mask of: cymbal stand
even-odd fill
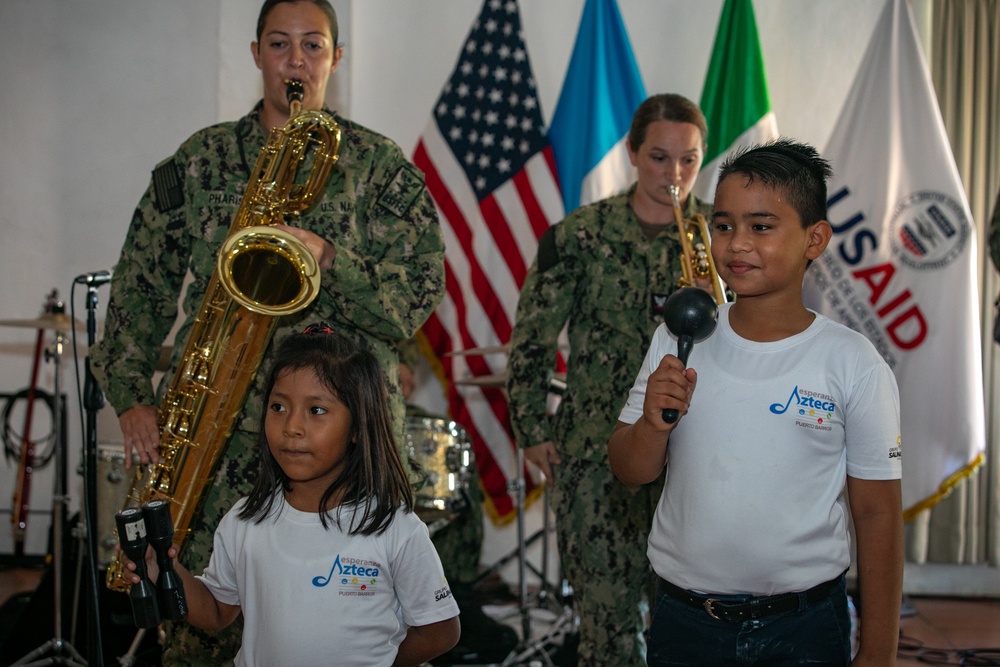
[[[527,558],[528,541],[525,537],[526,486],[523,449],[517,448],[518,473],[513,484],[516,492],[518,543],[519,609],[521,616],[521,633],[522,639],[520,647],[502,663],[502,667],[523,664],[528,657],[536,656],[548,664],[553,664],[545,649],[561,639],[575,627],[575,613],[571,603],[563,596],[551,596],[547,577],[548,563],[548,536],[551,531],[549,492],[547,487],[544,494],[543,528],[531,538],[543,535],[541,570],[532,568],[541,579],[537,600],[540,604],[539,608],[547,604],[555,606],[558,614],[544,635],[532,641],[531,610],[527,588],[527,570],[530,565]],[[561,604],[557,597],[563,597]]]
[[[66,441],[62,429],[63,398],[61,391],[61,359],[66,338],[62,331],[57,330],[53,349],[46,352],[46,358],[54,362],[54,400],[55,406],[53,420],[55,439],[55,467],[52,516],[54,607],[54,634],[52,638],[14,663],[11,667],[34,667],[44,665],[65,665],[86,667],[87,663],[71,644],[63,638],[62,599],[64,555],[63,533],[66,521],[66,507],[69,500],[67,493],[67,462]]]

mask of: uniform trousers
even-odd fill
[[[626,487],[614,477],[607,462],[595,462],[563,455],[562,462],[553,471],[551,506],[555,512],[557,540],[563,572],[573,590],[573,600],[580,620],[578,658],[580,667],[645,666],[645,602],[652,599],[650,593],[654,588],[654,578],[646,556],[647,539],[656,505],[662,489],[662,480],[637,488]]]

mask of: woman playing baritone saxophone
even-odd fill
[[[215,545],[208,568],[198,578],[178,566],[188,604],[187,621],[211,632],[226,627],[242,612],[244,619],[242,646],[235,663],[242,666],[263,665],[419,665],[449,650],[459,639],[458,607],[452,596],[426,526],[413,512],[409,479],[396,446],[383,375],[373,355],[322,322],[285,339],[277,351],[265,385],[266,404],[259,448],[260,473],[250,494],[226,515],[215,534]],[[155,581],[156,555],[150,547],[146,561]]]
[[[154,170],[151,183],[135,212],[113,276],[104,335],[91,352],[90,361],[98,382],[119,415],[128,463],[134,450],[143,463],[157,459],[159,401],[151,380],[159,352],[177,319],[179,299],[184,314],[175,340],[185,341],[214,270],[216,253],[225,238],[248,182],[248,176],[271,129],[285,125],[290,113],[285,81],[294,78],[304,85],[303,109],[322,109],[328,79],[341,61],[336,15],[327,0],[268,0],[262,5],[251,53],[263,76],[263,99],[241,120],[221,123],[196,132]],[[438,304],[443,293],[443,241],[433,203],[425,187],[423,177],[391,140],[327,110],[342,128],[339,156],[317,205],[300,216],[287,230],[301,239],[317,259],[322,272],[320,294],[307,309],[279,319],[272,346],[310,321],[325,320],[349,337],[365,342],[373,351],[387,379],[396,438],[402,443],[405,409],[397,387],[398,359],[396,343],[412,336]],[[262,378],[257,376],[223,454],[201,516],[195,520],[180,561],[191,571],[200,572],[207,565],[216,525],[235,502],[249,493],[256,468],[256,443],[263,401]],[[163,663],[222,665],[231,661],[240,644],[238,623],[220,634],[206,634],[182,624],[167,624]],[[175,345],[171,368],[177,368],[183,345]],[[193,278],[181,295],[187,273]],[[169,373],[159,388],[170,386]]]
[[[635,377],[656,327],[662,322],[662,307],[681,277],[681,249],[669,186],[678,186],[685,218],[708,214],[709,207],[689,194],[702,163],[707,129],[704,116],[695,104],[676,94],[650,96],[635,112],[628,138],[629,154],[639,180],[626,192],[576,210],[541,236],[538,253],[521,291],[511,343],[509,392],[511,424],[527,459],[539,467],[550,482],[562,567],[573,591],[580,622],[580,665],[644,665],[643,616],[639,605],[651,582],[645,546],[659,489],[655,484],[629,489],[615,479],[609,468],[605,446],[621,407],[620,401]],[[569,348],[567,387],[554,418],[546,414],[548,378],[556,359],[558,335],[568,321]]]

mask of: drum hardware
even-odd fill
[[[86,662],[71,644],[63,638],[62,597],[64,555],[63,533],[66,521],[66,508],[69,498],[66,494],[67,480],[66,440],[63,436],[61,428],[62,413],[61,376],[61,358],[66,340],[62,328],[57,328],[52,349],[46,351],[46,359],[52,361],[55,368],[54,379],[56,407],[53,418],[56,441],[54,485],[52,503],[52,565],[54,589],[54,633],[52,638],[13,663],[14,666],[23,667],[53,664],[87,666]]]
[[[502,345],[488,346],[469,348],[447,352],[442,355],[443,357],[481,355],[492,354],[509,354],[511,347],[510,343]],[[560,344],[557,348],[561,351],[568,351],[568,345],[564,345]]]
[[[518,544],[519,611],[521,618],[521,645],[502,663],[501,667],[526,664],[534,656],[552,665],[547,649],[558,644],[576,627],[577,621],[571,598],[572,592],[563,578],[561,590],[555,591],[548,579],[549,536],[554,530],[551,519],[549,492],[546,487],[543,496],[543,526],[532,536],[526,537],[525,519],[526,503],[525,492],[526,486],[523,449],[519,447],[517,451],[518,474],[509,485],[516,497]],[[547,608],[555,614],[544,634],[532,639],[532,611],[543,610]],[[527,556],[527,548],[532,542],[542,538],[542,561],[540,570],[530,565]],[[527,572],[529,568],[540,578],[540,585],[533,604],[527,589]]]
[[[517,472],[508,486],[508,492],[515,497],[518,543],[517,548],[503,557],[479,576],[477,582],[495,573],[514,557],[518,558],[518,613],[521,618],[521,643],[502,663],[501,667],[525,664],[533,657],[551,665],[552,661],[547,651],[561,643],[579,624],[572,602],[572,590],[564,578],[560,577],[560,586],[558,590],[548,581],[549,537],[554,531],[551,514],[549,491],[545,489],[543,495],[543,526],[531,536],[526,536],[525,518],[526,506],[525,462],[523,449],[516,447]],[[555,614],[549,624],[548,631],[532,640],[532,611],[547,611]],[[542,562],[540,570],[530,563],[527,556],[527,548],[539,539],[542,539]],[[550,392],[561,395],[566,387],[566,373],[554,373],[550,379]],[[484,382],[496,381],[497,376],[482,376],[472,381],[453,381],[457,384],[477,384],[481,386],[505,386],[507,372],[499,374],[504,380],[498,385],[489,385]],[[540,579],[539,589],[532,600],[528,593],[527,574],[529,569]]]
[[[118,542],[115,532],[115,513],[124,506],[128,491],[128,483],[131,479],[131,474],[125,467],[124,445],[120,442],[115,443],[99,442],[96,463],[96,507],[97,511],[96,530],[98,553],[96,561],[99,568],[106,568],[115,555]],[[87,536],[87,527],[82,523],[75,530],[75,534],[82,539]],[[133,452],[132,465],[137,467],[140,463],[139,455]]]
[[[469,377],[462,379],[456,379],[452,382],[456,385],[477,386],[486,388],[491,387],[501,388],[505,387],[508,377],[506,371],[500,373]]]
[[[34,444],[31,437],[39,367],[44,346],[45,327],[38,327],[34,352],[30,384],[27,391],[24,427],[21,433],[18,455],[19,462],[17,480],[13,497],[11,514],[14,543],[14,554],[18,557],[23,556],[25,535],[29,510],[30,486],[32,473],[38,463]],[[58,292],[55,288],[47,295],[43,317],[51,317],[52,315],[63,314],[64,305],[57,300]]]
[[[73,318],[66,314],[61,312],[53,312],[51,313],[46,313],[39,317],[34,319],[16,319],[0,320],[0,326],[5,326],[34,329],[53,330],[59,332],[65,332],[72,331],[78,326],[82,328],[82,322]]]
[[[477,355],[481,355],[503,353],[509,353],[511,345],[507,344],[506,345],[479,347],[470,348],[443,353],[443,356],[447,357],[456,356]]]
[[[502,388],[506,386],[508,374],[505,369],[503,372],[478,376],[473,376],[461,379],[457,379],[452,382],[456,385],[487,387],[495,387]],[[554,373],[550,379],[551,389],[559,393],[566,388],[566,373],[558,373]]]

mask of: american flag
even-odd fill
[[[470,436],[487,502],[487,512],[498,523],[513,517],[516,510],[508,485],[517,475],[516,445],[510,433],[507,404],[502,385],[506,367],[506,353],[451,356],[447,353],[481,347],[492,348],[509,343],[521,284],[536,253],[538,237],[564,215],[551,149],[547,138],[515,0],[486,0],[465,42],[452,75],[444,87],[412,159],[424,171],[428,188],[438,208],[446,242],[446,296],[422,330],[426,350],[433,354],[432,364],[445,386],[451,418],[463,426]],[[531,495],[536,483],[526,471],[526,494]],[[479,377],[484,385],[453,383]]]

